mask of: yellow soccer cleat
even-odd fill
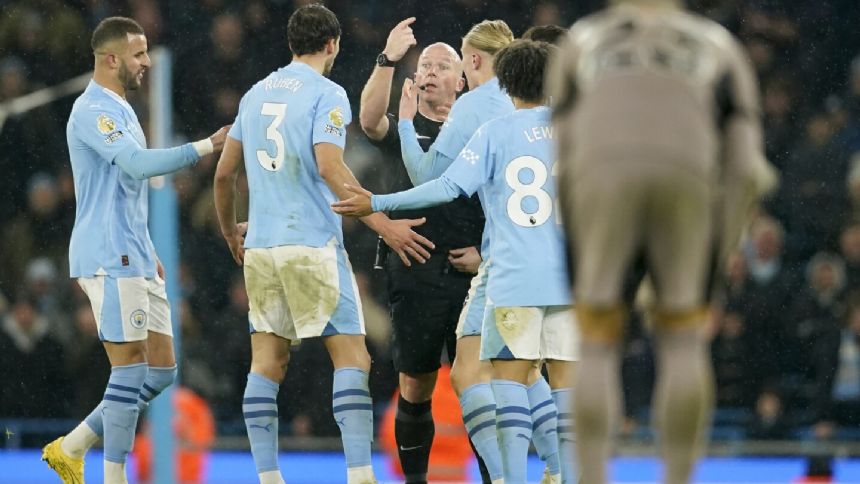
[[[42,460],[46,462],[48,466],[56,472],[64,484],[84,484],[84,463],[83,459],[76,459],[69,456],[64,453],[61,447],[61,443],[64,437],[60,437],[43,447]]]

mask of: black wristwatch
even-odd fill
[[[376,57],[376,62],[377,66],[382,67],[394,67],[396,64],[396,62],[389,59],[385,53],[381,53]]]

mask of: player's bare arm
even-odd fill
[[[394,66],[382,65],[377,64],[362,92],[359,117],[361,126],[366,135],[373,140],[379,140],[383,138],[389,129],[389,121],[386,115],[388,109],[394,71]],[[397,24],[389,34],[383,54],[389,62],[396,62],[402,59],[410,47],[417,43],[410,25],[416,21],[415,17],[410,17]]]
[[[235,204],[236,198],[236,182],[240,169],[243,165],[244,161],[241,141],[227,137],[216,170],[214,182],[215,205],[222,234],[237,264],[241,266],[244,260],[244,235],[247,229],[247,223],[237,224]]]
[[[431,256],[427,249],[431,249],[435,247],[431,241],[413,231],[412,227],[423,224],[426,219],[410,220],[392,220],[380,213],[373,214],[369,211],[362,216],[362,221],[381,236],[386,243],[393,249],[407,266],[411,265],[410,258],[414,259],[420,263],[424,263]],[[360,189],[360,185],[350,170],[343,161],[343,149],[331,143],[319,143],[314,146],[314,150],[320,175],[335,195],[342,200],[351,196],[352,192],[347,189],[347,185]]]

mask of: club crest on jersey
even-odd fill
[[[100,114],[97,119],[97,127],[100,133],[107,135],[115,131],[116,127],[116,123],[111,118],[104,114]]]
[[[147,319],[147,315],[145,311],[141,309],[139,309],[132,312],[130,316],[130,322],[131,326],[137,329],[142,329],[146,325]]]
[[[341,107],[335,107],[330,111],[328,115],[332,125],[338,128],[342,128],[344,124],[344,119],[343,112]]]

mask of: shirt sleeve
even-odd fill
[[[119,109],[113,109],[112,107],[99,105],[100,107],[81,110],[76,115],[74,126],[75,133],[81,142],[93,150],[103,159],[109,163],[113,164],[117,155],[124,150],[131,148],[143,149],[132,134],[123,114]]]
[[[453,159],[438,152],[433,146],[425,153],[419,144],[413,122],[409,120],[401,120],[398,124],[398,130],[401,143],[401,152],[403,161],[411,182],[416,186],[439,177],[450,165]]]
[[[422,208],[439,205],[450,202],[457,198],[460,193],[459,187],[444,176],[405,191],[382,195],[371,195],[371,205],[374,211],[405,210]]]
[[[479,125],[478,117],[470,108],[470,98],[465,97],[455,103],[437,138],[431,147],[448,159],[453,160],[464,147],[475,130]]]
[[[479,188],[487,183],[491,177],[495,160],[490,138],[492,130],[487,123],[478,128],[472,137],[458,155],[452,164],[445,172],[444,176],[451,180],[465,195],[470,196],[476,192]]]
[[[345,149],[346,133],[346,128],[351,121],[351,112],[349,102],[345,92],[341,87],[334,89],[327,89],[322,95],[317,103],[313,125],[313,144],[330,143]]]
[[[241,118],[245,104],[245,97],[243,96],[238,108],[237,114],[231,127],[228,132],[228,136],[238,141],[242,141],[242,137]]]

